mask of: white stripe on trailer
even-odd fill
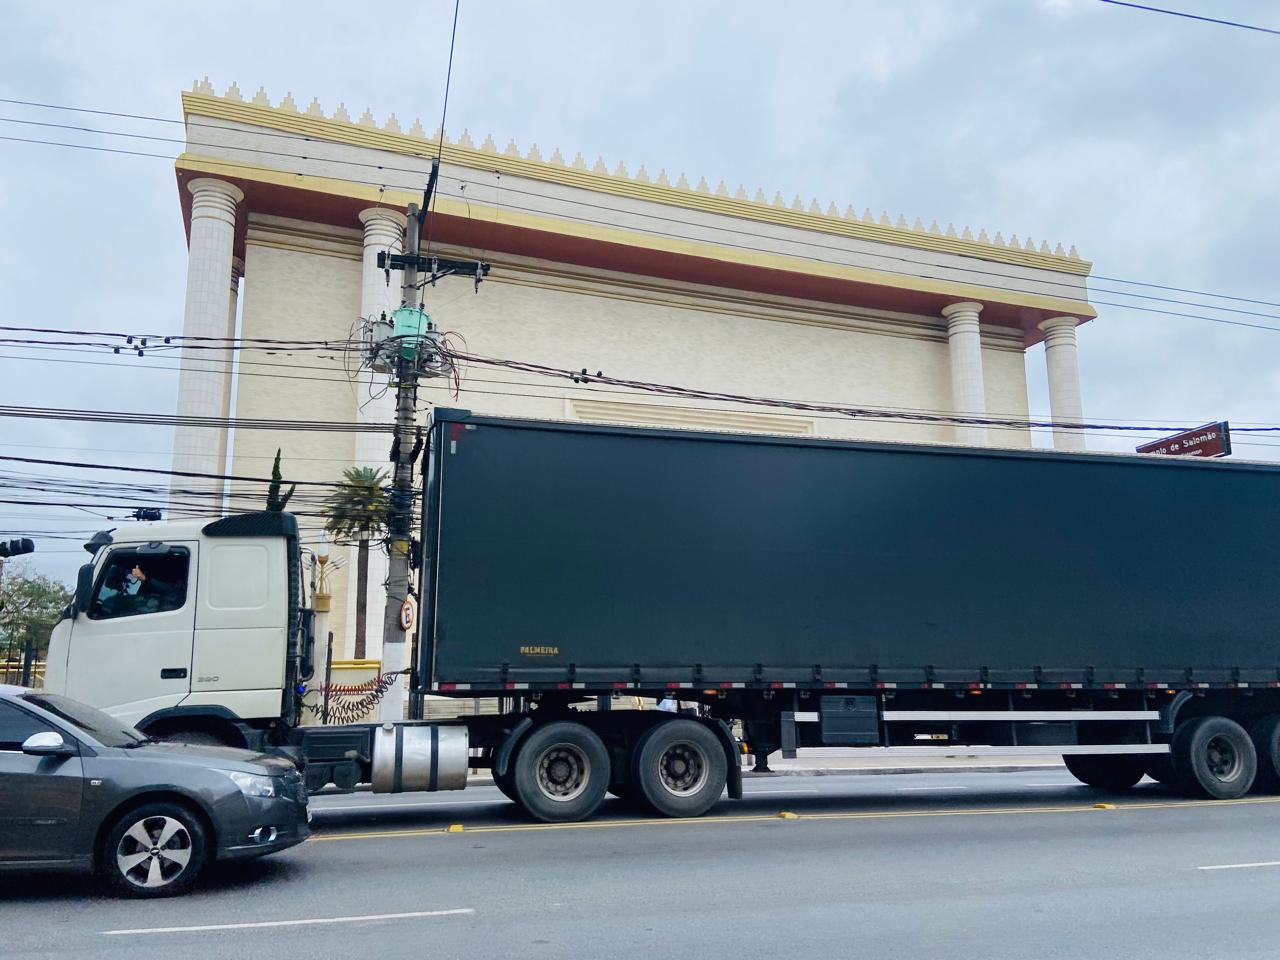
[[[817,722],[819,719],[819,712],[796,712],[793,719],[797,722]]]
[[[1079,710],[1075,711],[915,711],[887,711],[883,712],[883,720],[891,722],[913,722],[1020,721],[1066,721],[1075,720],[1098,721],[1125,721],[1158,720],[1161,714],[1156,710],[1100,711]]]
[[[870,759],[885,757],[947,757],[954,758],[1000,756],[1030,756],[1041,757],[1071,754],[1097,755],[1108,754],[1168,754],[1169,744],[1058,745],[1000,746],[960,744],[932,746],[859,747],[853,748],[799,748],[798,755],[804,758],[820,758],[827,749],[838,749],[844,751],[843,756],[851,754]]]

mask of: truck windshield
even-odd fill
[[[37,692],[23,694],[22,699],[46,711],[71,724],[106,747],[128,747],[147,742],[147,737],[136,729],[122,724],[104,712],[75,700],[57,695]]]

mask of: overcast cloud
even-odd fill
[[[1076,245],[1098,274],[1280,301],[1274,263],[1279,246],[1280,38],[1120,8],[1092,0],[857,0],[838,3],[463,2],[448,129],[588,157],[727,184],[897,214]],[[220,92],[234,79],[243,91],[324,104],[437,125],[452,4],[439,1],[391,7],[344,3],[160,4],[0,3],[0,96],[180,119],[179,93],[206,73]],[[0,291],[5,325],[179,331],[186,251],[170,162],[0,141]],[[1116,420],[1278,422],[1280,334],[1100,306],[1100,318],[1080,330],[1085,416]],[[86,363],[47,362],[50,354],[0,347],[0,403],[171,412],[175,399],[174,361],[58,353]],[[167,466],[168,429],[0,420],[0,454]],[[0,505],[0,529],[94,529],[100,521],[66,508]],[[1177,7],[1280,28],[1280,8],[1265,0],[1178,0]],[[180,127],[0,106],[0,115],[179,137]],[[31,566],[67,578],[84,556],[74,545],[50,541]],[[120,141],[0,122],[0,135],[119,145]],[[1028,355],[1032,411],[1047,414],[1042,352]],[[1280,327],[1280,307],[1235,305],[1278,317],[1234,317]],[[1277,458],[1276,446],[1237,446],[1244,456]],[[1129,438],[1096,437],[1091,446],[1125,450]],[[137,148],[176,156],[177,145],[134,143]]]

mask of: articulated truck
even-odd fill
[[[535,819],[561,822],[589,818],[609,792],[668,816],[697,816],[727,796],[741,797],[741,755],[856,747],[881,756],[1060,754],[1078,780],[1105,791],[1125,790],[1147,775],[1191,794],[1223,799],[1280,787],[1280,466],[1242,462],[742,435],[500,418],[441,408],[432,416],[423,472],[419,620],[412,641],[411,716],[424,697],[496,698],[497,715],[321,727],[300,725],[302,683],[314,671],[296,521],[284,513],[126,526],[96,535],[72,605],[52,636],[46,685],[110,711],[156,738],[205,740],[282,751],[301,763],[310,789],[461,790],[471,767],[490,768],[496,785]],[[634,709],[589,709],[613,696],[620,704],[664,697],[700,705],[693,714]]]

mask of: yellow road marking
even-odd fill
[[[777,823],[779,814],[705,816],[687,819],[653,818],[625,820],[480,826],[466,827],[466,833],[502,833],[625,828],[662,825],[673,826],[743,823]],[[792,814],[799,821],[878,820],[938,817],[1088,813],[1100,809],[1091,804],[1074,806],[979,808],[953,810],[875,811],[834,813]],[[1121,803],[1104,809],[1123,810],[1168,809],[1210,806],[1258,805],[1280,803],[1280,797],[1228,800],[1194,800]],[[340,834],[313,835],[308,842],[318,842],[432,836],[444,836],[449,830],[446,826],[420,829],[392,831],[374,831]]]

